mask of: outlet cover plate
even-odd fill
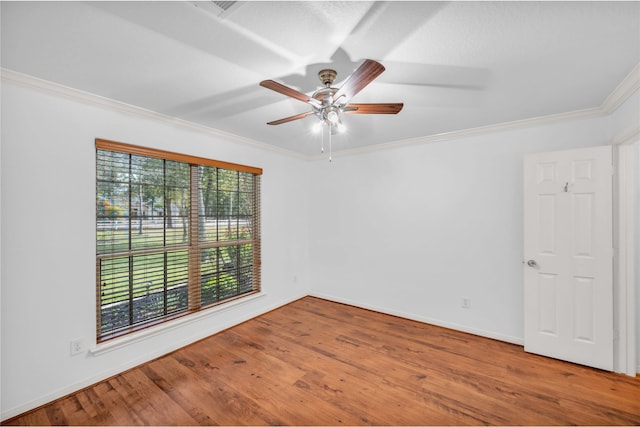
[[[74,339],[76,340],[71,340],[70,345],[70,353],[72,356],[77,355],[83,353],[84,349],[84,343],[83,339]]]

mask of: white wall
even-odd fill
[[[637,372],[640,372],[640,143],[634,143],[636,158],[635,170],[637,182],[636,191],[636,199],[635,212],[637,216],[635,227],[635,253],[636,257],[635,266],[635,274],[636,286],[635,290],[636,302],[636,354]]]
[[[636,372],[640,373],[640,142],[635,142],[634,147],[636,156],[635,169],[636,184],[635,199],[635,212],[637,217],[635,224],[635,275],[636,319]]]
[[[404,148],[374,151],[356,156],[334,157],[333,162],[320,161],[313,164],[311,189],[310,244],[310,281],[312,294],[339,301],[517,343],[523,343],[523,223],[523,189],[522,166],[524,154],[609,144],[613,137],[632,126],[638,126],[638,93],[619,109],[616,116],[595,116],[437,142],[412,145]],[[471,308],[461,308],[461,298],[470,298]]]
[[[223,140],[214,136],[97,107],[41,91],[3,82],[2,91],[2,154],[1,159],[2,209],[1,392],[2,420],[156,356],[308,294],[306,282],[307,220],[307,173],[301,160],[266,150]],[[70,339],[82,338],[89,348],[95,344],[95,137],[260,167],[264,169],[262,180],[262,229],[263,247],[262,286],[265,296],[125,347],[96,356],[88,355],[70,356]]]

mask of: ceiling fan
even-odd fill
[[[323,69],[318,72],[318,77],[324,86],[316,91],[310,96],[273,80],[262,81],[259,85],[311,105],[312,110],[292,116],[269,122],[268,125],[277,125],[304,118],[311,115],[316,115],[322,123],[328,125],[333,131],[342,124],[341,117],[343,113],[354,114],[396,114],[402,110],[404,103],[349,103],[349,100],[381,74],[385,69],[383,65],[376,61],[367,58],[347,79],[340,88],[331,87],[338,74],[332,69]]]

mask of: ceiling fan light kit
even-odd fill
[[[367,58],[347,79],[340,88],[331,87],[337,76],[337,72],[332,69],[323,69],[318,72],[318,76],[324,87],[317,90],[310,96],[272,80],[262,81],[259,85],[308,104],[312,107],[311,111],[269,122],[268,125],[277,125],[301,119],[313,114],[319,118],[321,127],[325,124],[329,129],[329,144],[331,152],[331,135],[344,128],[342,121],[342,114],[396,114],[402,110],[404,103],[350,104],[349,100],[369,84],[386,69],[378,62]],[[324,140],[321,147],[324,152]]]

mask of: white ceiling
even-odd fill
[[[349,131],[334,137],[333,150],[350,149],[599,106],[640,60],[640,2],[407,2],[331,1],[237,2],[224,12],[211,2],[2,2],[2,7],[2,67],[307,155],[318,153],[320,136],[310,133],[315,116],[276,126],[266,126],[266,122],[308,111],[310,106],[257,85],[262,80],[273,79],[309,94],[321,85],[316,72],[323,68],[337,69],[339,85],[366,58],[379,60],[387,70],[351,100],[355,102],[404,102],[404,109],[397,115],[349,115],[344,119]]]

